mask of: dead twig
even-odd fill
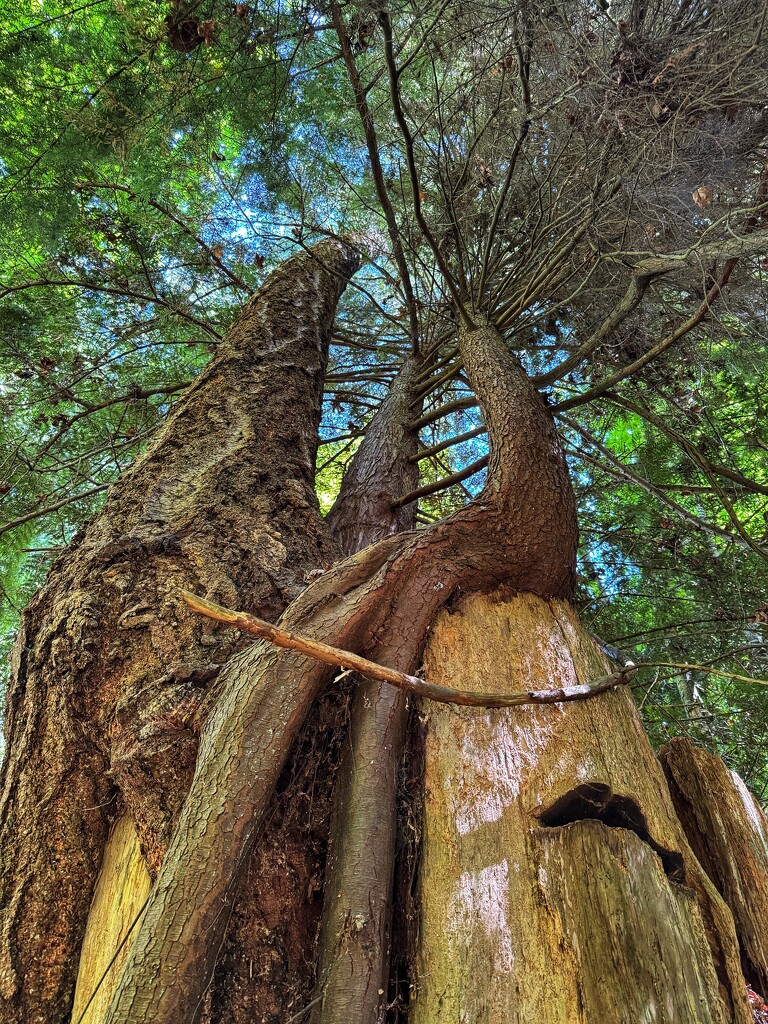
[[[245,612],[233,611],[181,590],[181,596],[192,610],[266,640],[277,646],[304,654],[326,664],[357,672],[366,676],[389,683],[414,695],[441,703],[488,708],[493,708],[560,703],[581,700],[627,682],[636,669],[630,662],[620,670],[586,683],[543,690],[502,694],[465,691],[430,683],[422,679],[376,663],[351,652],[340,649],[276,626]]]

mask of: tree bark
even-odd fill
[[[549,413],[496,329],[484,326],[462,333],[462,354],[490,430],[491,452],[488,481],[478,500],[426,531],[386,539],[347,560],[306,589],[283,617],[282,624],[347,649],[368,651],[385,636],[410,637],[421,646],[439,608],[461,588],[482,589],[513,579],[518,587],[551,596],[569,594],[573,582],[576,535],[574,502],[565,462]],[[238,875],[263,824],[270,797],[300,726],[326,680],[326,670],[297,655],[276,652],[260,642],[230,661],[221,678],[221,699],[206,723],[192,787],[110,1009],[108,1023],[187,1024],[197,1015],[224,934]]]
[[[376,1021],[386,998],[397,816],[397,791],[408,713],[407,696],[386,683],[358,679],[352,702],[349,731],[337,786],[326,876],[317,990],[320,1001],[311,1018],[313,1024],[346,1024],[350,1020]],[[418,464],[411,458],[418,453],[418,432],[410,425],[419,411],[414,409],[418,360],[408,358],[373,419],[343,481],[340,493],[327,519],[333,535],[347,555],[388,536],[415,527],[415,503],[403,508],[392,507],[395,500],[418,485]],[[421,638],[394,636],[378,644],[371,654],[387,664],[410,666],[420,654]]]
[[[659,756],[677,813],[693,851],[732,912],[740,945],[743,972],[751,987],[764,996],[768,991],[768,820],[757,801],[736,773],[728,770],[719,757],[696,747],[686,739],[678,739],[660,751]]]
[[[671,1024],[751,1021],[731,917],[689,848],[628,691],[621,688],[578,704],[481,712],[427,703],[423,711],[426,760],[420,878],[421,916],[410,1019],[415,1024],[463,1021],[475,1023],[636,1024],[640,1020]],[[526,594],[467,597],[452,613],[442,612],[428,643],[424,671],[432,681],[506,690],[585,681],[604,672],[605,661],[567,604]]]
[[[0,789],[0,909],[0,1020],[5,1024],[66,1021],[69,1013],[80,945],[110,822],[123,802],[134,819],[148,866],[155,873],[166,849],[174,817],[187,791],[197,752],[197,729],[205,713],[206,689],[239,641],[236,631],[220,629],[187,611],[177,594],[182,587],[274,616],[303,589],[307,572],[331,562],[337,550],[320,515],[314,490],[314,466],[325,368],[335,305],[358,261],[347,246],[328,241],[284,264],[245,306],[211,363],[173,410],[158,438],[111,490],[104,509],[57,562],[25,614],[15,652],[6,726],[7,748]]]

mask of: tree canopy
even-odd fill
[[[764,739],[768,725],[766,598],[768,544],[765,304],[768,261],[768,79],[764,2],[649,0],[555,2],[331,3],[117,2],[17,4],[7,0],[0,36],[0,197],[2,280],[0,285],[1,629],[7,650],[21,609],[49,567],[205,364],[244,300],[286,256],[326,236],[350,239],[365,262],[340,304],[326,384],[316,487],[323,508],[330,509],[350,457],[409,352],[426,358],[421,391],[418,521],[431,523],[471,500],[481,486],[489,453],[483,424],[458,351],[457,330],[468,307],[493,319],[552,408],[568,456],[581,520],[577,607],[586,624],[618,657],[656,664],[640,673],[635,693],[653,741],[685,734],[720,753],[762,797],[768,786]]]

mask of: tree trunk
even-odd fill
[[[288,261],[246,305],[212,361],[173,411],[157,439],[111,490],[103,511],[54,565],[46,583],[26,611],[15,651],[6,725],[7,751],[0,794],[0,909],[0,1021],[53,1024],[67,1019],[88,910],[110,822],[123,802],[134,819],[149,869],[155,873],[166,849],[174,817],[186,793],[197,754],[197,729],[205,713],[206,689],[238,643],[238,633],[201,620],[187,610],[177,595],[182,587],[274,616],[303,589],[307,572],[330,563],[337,551],[321,518],[314,490],[314,466],[325,368],[335,305],[357,261],[348,248],[333,241]]]
[[[321,1001],[311,1016],[312,1024],[344,1024],[352,1020],[377,1020],[386,998],[397,820],[397,793],[409,705],[404,694],[389,685],[358,679],[352,703],[349,729],[334,804],[334,813],[325,883],[325,897],[318,967],[318,997]],[[418,434],[411,424],[420,411],[415,407],[418,360],[407,359],[376,414],[344,478],[339,495],[328,517],[332,534],[348,555],[392,534],[415,527],[415,504],[392,508],[395,500],[418,485]],[[421,637],[405,638],[398,635],[376,645],[370,656],[384,664],[410,666],[420,654]]]
[[[465,331],[460,338],[465,364],[485,415],[492,447],[488,479],[480,499],[425,531],[386,539],[350,558],[308,587],[283,616],[282,625],[319,637],[345,649],[369,651],[386,636],[409,638],[412,650],[420,649],[437,611],[460,589],[490,588],[512,578],[522,588],[553,596],[570,592],[574,574],[575,526],[573,495],[557,437],[546,407],[496,329],[485,326]],[[324,667],[291,652],[277,653],[261,641],[229,662],[221,677],[221,697],[206,723],[192,786],[125,967],[107,1019],[110,1024],[182,1024],[195,1019],[221,947],[238,877],[264,822],[271,797],[291,747],[328,674]]]
[[[768,821],[759,804],[736,773],[728,770],[719,757],[695,747],[686,739],[679,739],[662,749],[659,755],[677,813],[692,849],[732,912],[741,949],[742,966],[745,977],[754,990],[764,996],[768,993]]]
[[[411,1014],[414,1024],[445,1022],[566,1024],[635,1024],[639,1021],[698,1024],[751,1021],[730,915],[689,848],[626,687],[581,703],[485,712],[431,704],[423,709],[426,742],[420,889],[421,913]],[[452,613],[441,613],[428,645],[423,669],[431,682],[507,691],[583,682],[605,673],[605,661],[567,604],[526,595],[466,598]]]
[[[24,793],[18,814],[38,815],[21,838],[22,870],[35,858],[30,838],[40,829],[43,857],[51,853],[49,808],[33,806],[53,710],[76,697],[80,719],[90,727],[93,760],[81,768],[83,740],[69,762],[57,750],[61,778],[92,781],[109,761],[152,868],[160,867],[107,1013],[106,1024],[191,1024],[206,1014],[213,1023],[260,1018],[281,1023],[311,972],[311,915],[304,904],[317,885],[318,851],[301,859],[300,831],[286,831],[282,793],[301,794],[297,765],[319,749],[311,737],[339,734],[331,711],[326,732],[301,731],[331,673],[312,659],[258,642],[244,648],[236,634],[194,620],[171,596],[180,587],[264,613],[293,597],[281,624],[412,672],[440,609],[425,667],[431,681],[488,689],[538,689],[603,675],[605,665],[569,610],[576,549],[575,509],[568,473],[549,412],[496,328],[486,324],[459,331],[460,354],[485,418],[492,450],[483,494],[455,514],[422,531],[390,535],[408,522],[392,511],[416,437],[405,438],[403,417],[375,421],[330,521],[348,551],[381,534],[383,539],[339,563],[300,593],[303,572],[335,550],[311,490],[324,359],[333,306],[355,261],[344,247],[323,243],[320,266],[302,257],[286,265],[238,322],[220,380],[209,370],[151,451],[108,503],[109,553],[119,525],[117,575],[134,605],[104,604],[106,651],[127,624],[137,646],[103,655],[95,622],[83,634],[84,672],[45,689],[45,657],[57,654],[43,612],[65,601],[60,589],[35,603],[45,648],[34,648],[34,673],[18,676],[9,785]],[[747,1024],[748,1016],[731,917],[686,843],[627,691],[572,706],[482,713],[426,707],[422,917],[416,961],[414,1020],[669,1021]],[[332,856],[326,882],[317,1021],[372,1021],[381,1016],[388,950],[396,782],[404,704],[383,688],[358,692],[350,747],[338,792]],[[62,1020],[85,916],[112,811],[101,809],[100,831],[63,836],[66,940],[43,967],[40,935],[59,908],[48,907],[56,864],[30,889],[29,875],[9,870],[4,1022]],[[207,698],[173,688],[202,681],[197,660],[187,676],[163,662],[200,648],[214,651],[214,671],[228,658]],[[71,590],[79,579],[98,583],[85,552],[104,547],[99,518],[62,567]],[[174,742],[187,729],[190,762],[196,752],[193,724],[203,722],[194,775],[164,858],[167,836],[189,777]],[[392,440],[399,470],[383,484],[373,466]],[[170,712],[147,716],[161,681],[176,696]],[[62,790],[55,805],[61,820],[86,805]],[[131,574],[120,568],[136,537],[144,555]],[[223,415],[221,458],[204,443]],[[254,445],[265,467],[255,482],[247,457]],[[283,971],[269,966],[270,951],[292,961]],[[118,497],[127,519],[109,524]],[[33,704],[27,709],[19,687],[27,679]],[[225,993],[233,968],[235,1013]],[[78,869],[85,834],[91,861]],[[26,724],[42,736],[24,746]],[[29,970],[30,986],[19,984],[17,969]],[[149,759],[162,787],[150,788]]]

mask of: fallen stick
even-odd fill
[[[627,682],[636,667],[630,663],[618,671],[587,683],[536,691],[526,691],[504,694],[471,692],[429,683],[421,678],[378,664],[358,655],[281,628],[248,613],[230,610],[182,590],[181,597],[192,610],[266,640],[278,647],[299,652],[331,666],[354,671],[371,678],[389,683],[414,695],[445,704],[491,708],[549,704],[582,700]]]

